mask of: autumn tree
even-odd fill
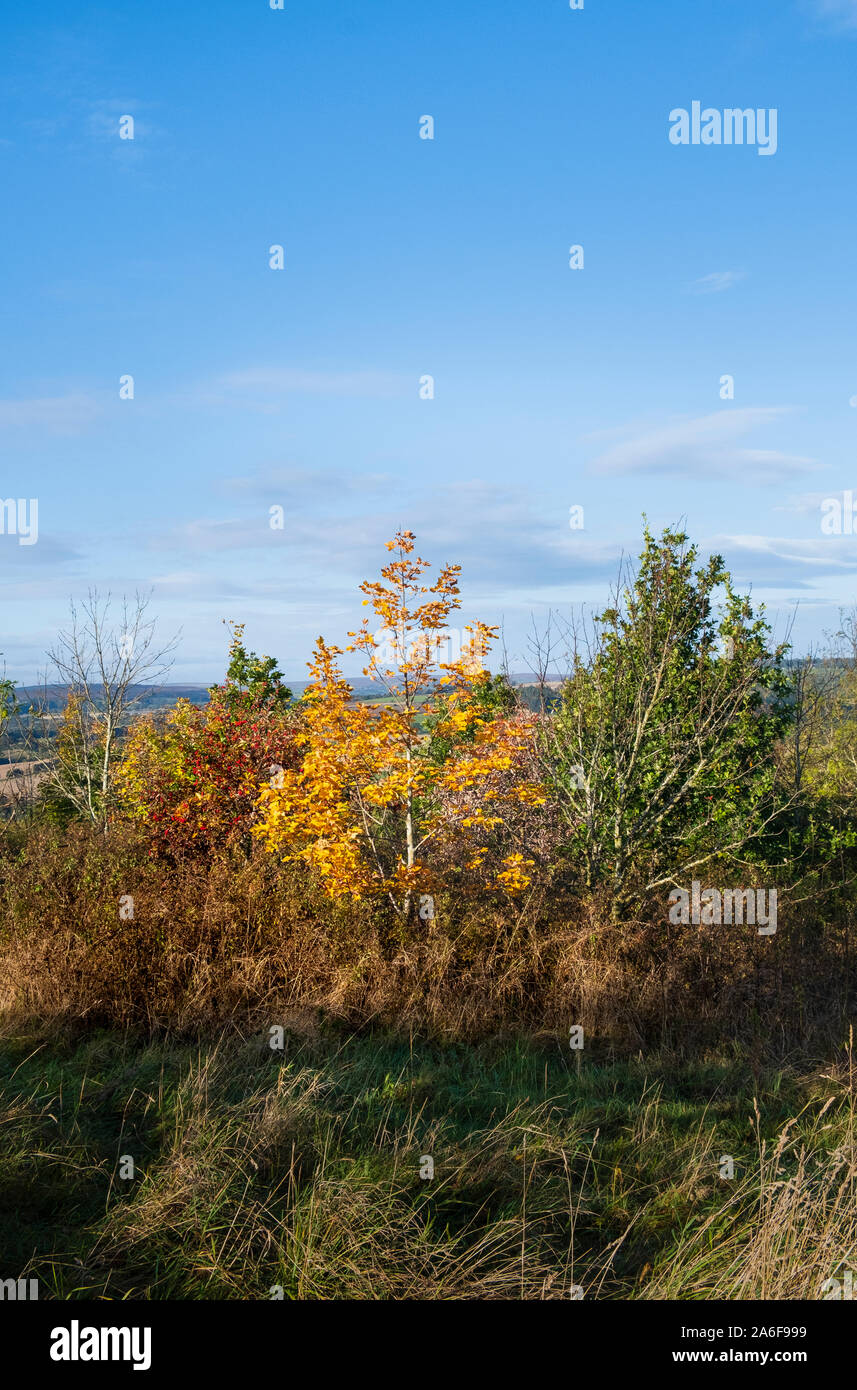
[[[262,819],[258,829],[270,849],[313,866],[332,897],[385,895],[404,918],[410,913],[414,892],[434,883],[429,851],[443,833],[437,805],[443,790],[471,788],[511,768],[524,731],[496,717],[483,696],[489,677],[484,661],[497,630],[481,623],[470,624],[460,659],[442,661],[449,615],[459,607],[459,565],[444,565],[433,584],[423,583],[429,564],[414,553],[414,533],[400,530],[386,548],[396,556],[382,569],[380,580],[363,582],[364,605],[373,608],[376,632],[365,617],[346,650],[364,655],[364,674],[377,683],[384,704],[357,702],[337,663],[344,650],[319,638],[310,667],[311,678],[302,700],[301,765],[277,787],[264,787],[260,801]],[[486,882],[512,889],[526,886],[525,857],[519,852],[484,876]],[[506,796],[538,798],[538,789],[523,782]]]
[[[244,624],[233,624],[226,680],[209,689],[210,701],[202,707],[183,699],[164,717],[139,718],[131,730],[117,782],[124,813],[152,831],[154,845],[181,854],[208,852],[243,843],[247,848],[260,786],[268,780],[278,781],[296,761],[294,718],[290,711],[291,691],[285,686],[275,659],[248,652],[243,641]]]

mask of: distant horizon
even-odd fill
[[[130,687],[132,693],[143,690],[176,692],[184,690],[193,691],[207,690],[225,682],[225,674],[217,678],[207,680],[146,682]],[[545,684],[560,684],[566,679],[566,675],[559,671],[550,672],[541,678],[536,672],[517,671],[505,672],[499,667],[486,667],[488,674],[492,676],[506,674],[513,685],[537,685],[543,678]],[[41,690],[60,693],[69,689],[67,684],[54,682],[44,683],[19,681],[9,674],[8,679],[12,680],[18,693],[35,693]],[[384,685],[379,678],[345,675],[346,682],[354,689]],[[846,665],[851,659],[846,656],[812,656],[813,664]],[[282,681],[285,686],[293,689],[304,688],[311,683],[306,677],[297,678],[284,675]],[[786,656],[783,661],[785,666],[799,665],[806,660],[807,656]]]
[[[130,687],[131,691],[148,690],[166,690],[170,691],[185,690],[203,690],[224,683],[225,675],[215,680],[143,682]],[[44,684],[23,682],[15,682],[17,689],[32,692],[39,690],[58,692],[67,690],[70,686],[66,683],[50,682]],[[346,681],[353,687],[383,684],[379,679],[361,676],[347,676]],[[539,678],[536,673],[509,672],[509,679],[516,683],[537,683]],[[281,681],[288,687],[304,687],[312,683],[305,678],[294,678],[284,675]],[[552,673],[544,677],[546,683],[561,682],[565,678],[559,673]],[[501,670],[493,670],[486,668],[491,675],[503,674]],[[14,681],[14,676],[8,678]]]

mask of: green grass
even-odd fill
[[[50,1035],[5,1038],[0,1046],[0,1221],[5,1232],[1,1277],[37,1276],[45,1298],[267,1298],[278,1284],[287,1298],[566,1298],[578,1284],[588,1297],[817,1297],[819,1283],[856,1250],[853,1075],[845,1055],[833,1065],[752,1072],[739,1056],[684,1062],[662,1056],[619,1059],[571,1053],[562,1041],[443,1045],[370,1033],[358,1035],[304,1029],[287,1034],[284,1053],[271,1052],[265,1036],[194,1044],[102,1034],[75,1041]],[[718,1176],[720,1154],[733,1156],[737,1175],[730,1184]],[[132,1154],[138,1174],[130,1182],[119,1179],[119,1157]],[[419,1178],[421,1155],[434,1158],[435,1178]],[[776,1154],[777,1137],[791,1120],[786,1140]],[[811,1201],[815,1226],[803,1219]]]

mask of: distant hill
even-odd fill
[[[132,688],[132,695],[141,695],[135,710],[153,710],[171,708],[181,699],[186,699],[195,704],[205,705],[209,699],[208,688],[205,684],[167,683],[156,688],[145,686]],[[15,693],[20,705],[39,703],[46,698],[48,711],[61,711],[67,702],[68,686],[60,684],[39,685],[16,685]],[[513,672],[508,675],[509,683],[522,694],[525,702],[532,707],[538,707],[538,676],[532,672]],[[361,676],[348,679],[357,699],[376,696],[382,691],[380,683]],[[850,658],[835,658],[815,659],[813,665],[843,668],[850,664]],[[552,692],[559,692],[565,678],[558,673],[550,673],[544,680],[545,687]],[[285,679],[297,699],[307,687],[307,681]],[[798,659],[786,659],[784,667],[792,669],[803,663]]]
[[[136,709],[153,709],[171,707],[184,697],[195,703],[207,703],[209,696],[206,686],[175,684],[155,688],[147,686],[132,687],[130,693],[132,697],[140,695]],[[38,686],[17,685],[14,693],[19,704],[23,706],[45,703],[48,711],[62,711],[68,699],[69,687],[60,683]]]

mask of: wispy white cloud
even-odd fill
[[[773,507],[773,511],[802,516],[819,514],[823,501],[832,496],[837,496],[837,489],[832,484],[824,491],[802,493],[788,497],[781,503]],[[854,479],[854,491],[857,492],[857,477]],[[838,493],[841,497],[841,488]]]
[[[392,374],[370,371],[338,372],[308,371],[298,368],[264,366],[226,373],[220,377],[221,384],[234,389],[256,389],[282,393],[294,393],[351,395],[379,394],[396,388],[397,380]]]
[[[3,580],[4,600],[10,601],[16,584],[21,586],[14,596],[35,596],[34,585],[52,586],[57,578],[64,583],[69,575],[80,575],[86,573],[86,559],[81,552],[63,539],[58,539],[40,531],[35,544],[20,546],[16,535],[0,534],[0,576]]]
[[[185,593],[196,588],[204,577],[195,571],[186,570],[173,572],[162,575],[153,576],[150,581],[152,586],[168,592]]]
[[[694,295],[717,295],[726,289],[731,289],[741,281],[747,278],[747,270],[715,270],[709,275],[704,275],[699,279],[694,279],[688,287]]]
[[[620,549],[614,536],[599,538],[569,530],[567,506],[535,502],[529,489],[502,486],[476,478],[421,491],[408,491],[402,486],[383,489],[383,502],[370,490],[362,501],[359,477],[342,506],[334,472],[331,485],[320,475],[308,474],[303,480],[312,490],[312,506],[300,495],[296,505],[284,505],[283,529],[271,529],[268,506],[286,498],[263,496],[253,514],[224,519],[202,518],[149,537],[153,550],[194,557],[195,571],[205,555],[234,572],[234,563],[224,559],[228,552],[253,552],[254,576],[264,559],[267,574],[278,574],[280,587],[293,576],[314,574],[324,583],[333,576],[339,588],[375,572],[386,559],[385,544],[403,524],[417,533],[418,549],[437,565],[450,561],[461,563],[468,583],[488,592],[508,594],[519,584],[530,593],[615,576]]]
[[[148,116],[149,104],[134,98],[108,98],[70,97],[64,92],[55,96],[50,115],[34,116],[23,121],[22,126],[36,141],[56,143],[78,155],[97,152],[97,159],[103,160],[105,151],[121,163],[137,166],[152,149],[153,143],[165,133]],[[120,138],[120,119],[127,116],[133,117],[133,138]]]
[[[288,502],[291,506],[312,504],[322,500],[349,498],[355,495],[376,495],[389,490],[395,481],[389,474],[347,473],[337,470],[306,469],[284,465],[273,465],[255,470],[249,474],[226,479],[220,485],[225,492],[238,496],[261,498],[271,504]]]
[[[742,280],[746,278],[746,272],[735,270],[727,270],[711,273],[692,282],[689,288],[694,294],[703,294],[718,293],[732,288]]]
[[[749,448],[738,442],[752,430],[778,422],[790,412],[788,407],[726,409],[705,416],[680,420],[626,439],[610,448],[593,461],[590,468],[595,473],[609,475],[640,473],[680,475],[684,477],[731,477],[755,484],[781,483],[789,477],[816,467],[814,459],[769,449]]]
[[[816,7],[819,14],[822,18],[833,22],[840,28],[852,30],[857,30],[857,0],[816,0]]]
[[[722,554],[738,585],[751,583],[754,588],[773,588],[795,591],[811,588],[821,579],[833,576],[850,576],[857,587],[857,542],[853,536],[826,536],[821,534],[810,538],[791,538],[750,534],[719,535],[706,542],[706,549]]]
[[[250,410],[263,414],[274,415],[280,412],[289,398],[299,396],[363,399],[403,398],[410,391],[416,394],[415,379],[380,370],[330,371],[266,365],[226,372],[182,390],[174,399],[186,407],[189,403],[199,407]]]
[[[81,394],[69,394],[64,396],[35,398],[15,400],[0,400],[0,430],[32,429],[43,429],[54,434],[70,435],[79,433],[91,423],[100,412],[100,408],[94,398]]]

